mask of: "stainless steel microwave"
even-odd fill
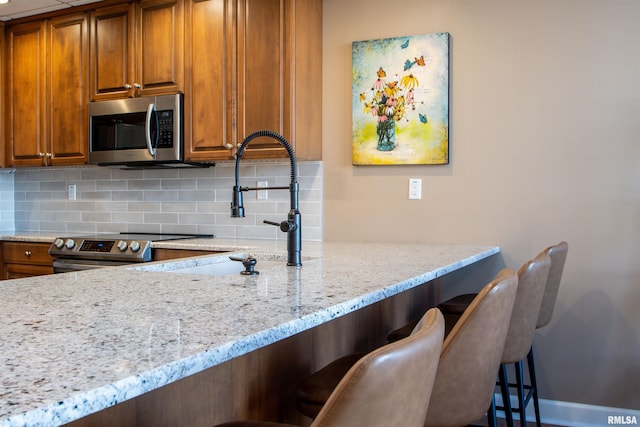
[[[89,163],[103,165],[119,165],[134,166],[184,164],[183,93],[172,95],[154,96],[95,102],[89,103]]]

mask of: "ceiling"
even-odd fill
[[[10,0],[10,3],[6,4],[0,4],[0,21],[7,21],[12,19],[24,17],[71,7],[96,2],[100,0]]]

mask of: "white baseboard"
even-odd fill
[[[559,401],[540,399],[539,402],[542,423],[574,427],[586,427],[616,425],[638,425],[640,422],[640,410],[627,409],[592,405]],[[527,421],[535,421],[535,415],[532,400],[527,407],[526,413]],[[495,393],[496,405],[502,406],[502,397],[500,393]],[[512,406],[517,404],[517,397],[512,395],[511,398]],[[498,412],[498,417],[504,417],[503,412]],[[514,413],[514,418],[519,419],[519,415]]]

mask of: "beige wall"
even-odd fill
[[[551,243],[566,239],[571,247],[553,323],[536,335],[538,369],[542,398],[625,408],[640,409],[640,131],[640,0],[324,0],[323,95],[325,240],[358,240],[500,244],[506,264],[516,268]],[[437,32],[451,32],[451,75],[450,164],[446,166],[410,166],[356,167],[351,165],[351,41]],[[407,200],[409,177],[423,178],[423,200]]]

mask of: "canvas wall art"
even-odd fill
[[[449,163],[449,32],[420,35],[352,42],[352,160],[354,165],[446,164]]]

